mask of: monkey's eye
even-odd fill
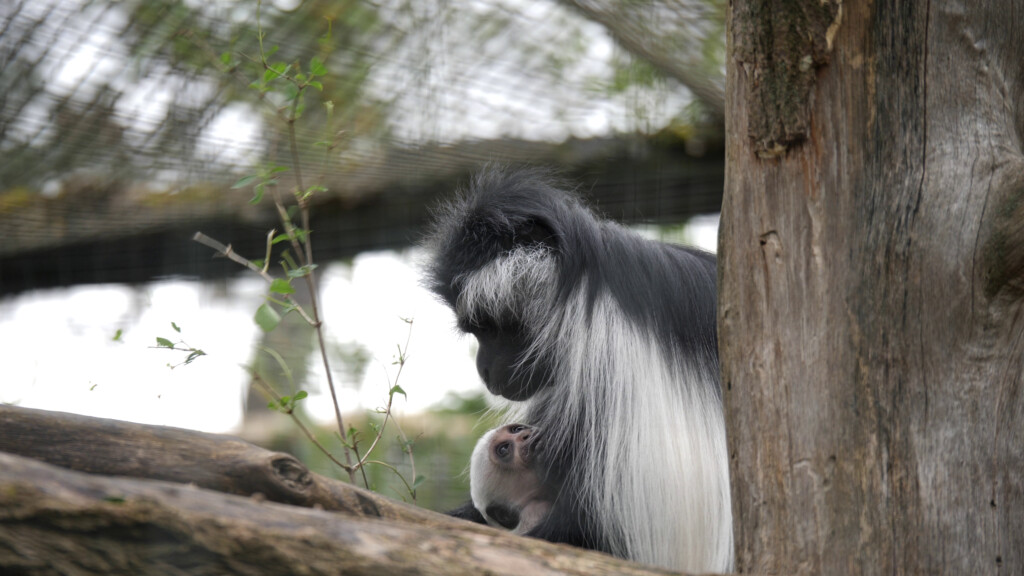
[[[460,320],[458,323],[458,328],[463,332],[474,335],[494,333],[498,331],[497,325],[492,321],[488,319],[478,319],[478,320],[471,322],[467,320]]]
[[[511,442],[502,442],[494,448],[495,453],[500,459],[504,460],[509,458],[513,448]]]
[[[514,425],[508,430],[512,434],[518,434],[527,428],[523,425]]]

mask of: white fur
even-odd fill
[[[533,358],[549,355],[554,361],[554,384],[524,403],[509,403],[508,422],[521,422],[544,428],[549,446],[571,441],[564,435],[577,428],[585,432],[572,440],[585,465],[583,493],[576,495],[595,515],[611,541],[612,553],[632,560],[690,572],[727,572],[733,568],[733,539],[725,428],[721,403],[714,391],[719,376],[680,353],[668,358],[655,334],[630,320],[606,292],[599,293],[592,314],[586,314],[585,285],[578,287],[567,307],[553,307],[555,267],[552,254],[542,248],[519,248],[461,279],[463,289],[456,308],[460,317],[497,316],[507,312],[526,323],[533,344],[519,369],[529,370]],[[557,406],[558,422],[531,422],[533,405]]]
[[[463,285],[456,306],[456,313],[459,318],[472,322],[482,318],[496,318],[509,317],[521,322],[544,316],[551,305],[556,274],[555,263],[549,250],[542,246],[520,247],[506,255],[493,261],[471,274],[457,278],[455,283]]]

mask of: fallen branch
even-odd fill
[[[193,484],[216,491],[247,496],[259,494],[271,501],[369,516],[402,519],[422,519],[426,511],[387,499],[365,490],[311,472],[292,455],[267,450],[233,437],[160,426],[151,426],[91,417],[6,406],[0,406],[0,451],[25,456],[58,466],[89,473],[154,479]]]
[[[657,574],[607,556],[508,535],[495,530],[452,522],[445,526],[432,526],[338,514],[225,494],[170,482],[90,475],[7,454],[0,454],[0,572],[23,574],[415,574],[427,575],[496,574]]]
[[[226,436],[0,405],[0,453],[0,478],[0,573],[37,574],[515,574],[669,574],[601,554],[514,535],[403,504],[311,472],[290,455],[269,451]]]

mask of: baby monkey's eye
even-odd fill
[[[508,458],[512,451],[512,442],[502,442],[495,447],[495,453],[499,458],[503,460]]]

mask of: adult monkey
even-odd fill
[[[479,343],[476,366],[489,391],[511,401],[509,419],[543,429],[544,449],[537,464],[544,481],[558,488],[550,513],[527,535],[606,551],[631,560],[693,572],[724,572],[732,568],[732,526],[727,457],[716,339],[716,257],[698,250],[648,240],[612,222],[601,220],[542,170],[489,168],[472,179],[469,189],[440,211],[427,246],[433,255],[428,267],[428,285],[454,310],[460,330],[474,335]]]

